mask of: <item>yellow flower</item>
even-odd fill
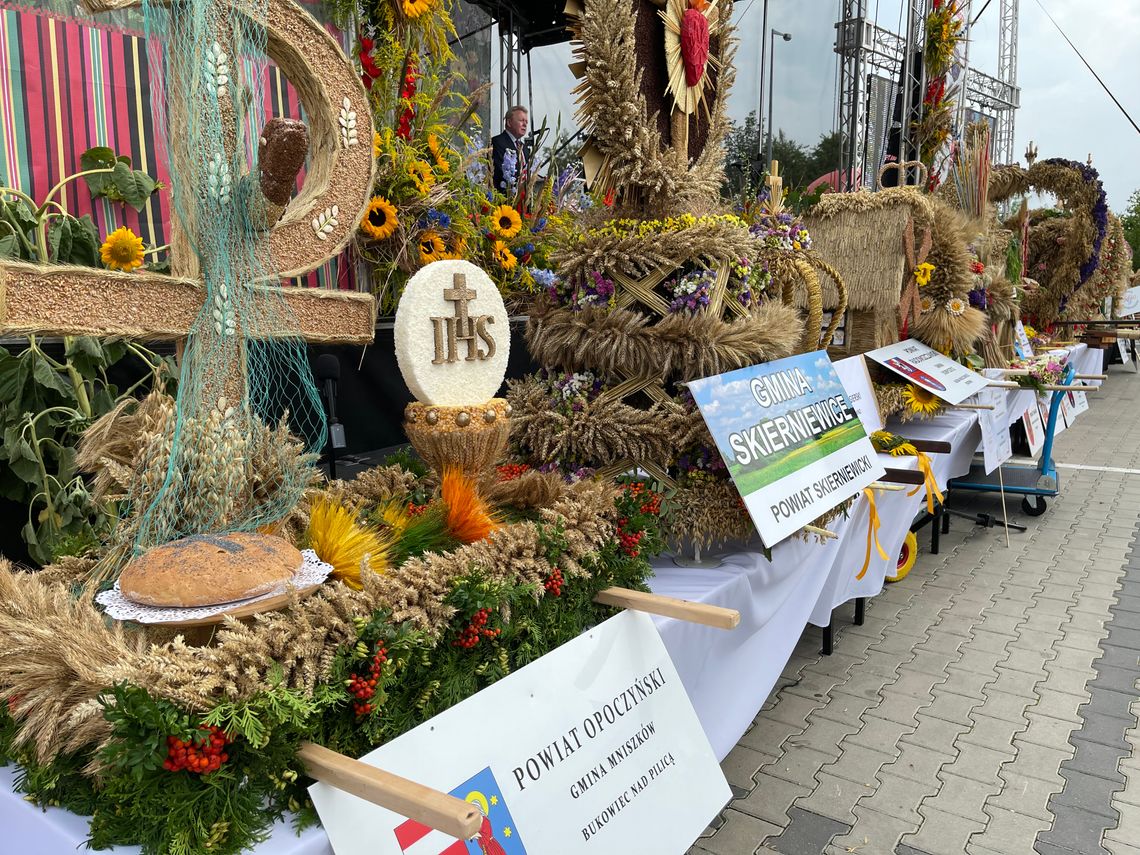
[[[439,173],[446,174],[450,172],[450,162],[441,155],[436,158],[435,163],[435,168]]]
[[[396,209],[384,196],[377,195],[372,197],[366,213],[360,224],[363,231],[371,238],[375,240],[383,240],[391,236],[395,231],[398,225],[398,221]]]
[[[920,415],[932,415],[938,412],[942,407],[940,399],[933,393],[921,387],[909,383],[903,394],[904,401],[911,412]]]
[[[402,0],[402,6],[405,16],[411,19],[417,18],[431,9],[431,0]]]
[[[382,147],[383,139],[379,132],[374,132],[373,145],[373,157],[379,159],[382,154]]]
[[[431,167],[426,161],[417,159],[412,161],[407,168],[408,173],[420,194],[427,194],[435,183],[436,179]]]
[[[1023,329],[1027,337],[1030,339],[1036,338],[1038,334],[1034,327],[1028,325],[1024,325]]]
[[[503,204],[494,209],[491,214],[491,229],[498,237],[509,240],[514,237],[521,231],[522,225],[521,217],[513,207]]]
[[[511,270],[516,266],[517,260],[515,256],[506,244],[501,241],[495,240],[492,247],[492,252],[499,265],[505,270]]]
[[[421,233],[418,240],[420,261],[425,265],[443,258],[446,250],[444,240],[434,231],[428,230]]]
[[[950,299],[946,304],[946,310],[951,314],[957,316],[961,316],[965,311],[967,307],[967,303],[960,298],[954,298]]]
[[[934,265],[928,262],[923,262],[916,267],[914,274],[917,285],[921,287],[928,285],[931,280],[932,273],[936,269]]]
[[[464,259],[467,247],[466,239],[458,235],[452,234],[447,251],[442,257],[448,259]]]
[[[100,248],[101,261],[110,269],[130,272],[143,264],[144,248],[142,239],[134,234],[129,228],[121,227],[110,234]]]

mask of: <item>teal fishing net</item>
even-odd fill
[[[271,525],[294,508],[313,476],[313,452],[323,444],[327,426],[297,322],[278,293],[263,286],[277,286],[258,178],[258,142],[266,121],[264,87],[268,74],[264,0],[194,0],[167,4],[145,0],[143,11],[153,73],[162,77],[152,85],[157,150],[169,153],[172,206],[184,240],[173,244],[174,272],[202,280],[206,299],[185,343],[175,410],[159,419],[146,439],[137,485],[131,487],[133,522],[129,527],[134,553],[191,534],[253,530]]]

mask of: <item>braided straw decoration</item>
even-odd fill
[[[911,161],[886,163],[879,170],[876,181],[878,190],[884,190],[883,179],[887,171],[894,170],[898,172],[903,183],[898,186],[910,186],[925,187],[928,181],[929,174],[926,165],[916,159]],[[921,178],[916,184],[912,185],[905,183],[905,169],[916,168],[920,170]]]
[[[837,270],[816,256],[802,253],[791,255],[782,253],[769,260],[782,282],[781,301],[788,306],[795,306],[795,281],[797,277],[803,284],[807,293],[807,308],[808,312],[800,345],[799,352],[809,352],[829,346],[846,310],[848,299],[846,286]],[[823,313],[823,293],[817,268],[835,281],[839,297],[832,319],[826,331],[820,336]]]

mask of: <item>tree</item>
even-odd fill
[[[1136,189],[1130,196],[1125,211],[1120,218],[1125,236],[1132,249],[1133,257],[1133,270],[1140,270],[1140,189]]]

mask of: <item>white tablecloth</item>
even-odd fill
[[[823,542],[790,539],[775,546],[772,563],[755,551],[726,553],[720,568],[702,569],[678,567],[667,556],[654,561],[654,575],[649,587],[656,593],[740,610],[740,626],[727,631],[661,618],[656,623],[717,757],[723,759],[743,735],[769,694],[806,625],[828,626],[833,608],[859,597],[871,597],[881,591],[886,574],[897,567],[897,558],[910,525],[925,501],[925,489],[910,497],[907,491],[876,492],[881,524],[878,538],[888,557],[884,561],[873,550],[869,568],[861,580],[855,579],[864,562],[867,544],[869,503],[860,495],[847,516],[827,524],[840,538]],[[908,437],[949,441],[955,450],[950,455],[930,455],[939,486],[968,470],[978,432],[976,412],[956,409],[929,421],[890,426],[894,431]],[[915,458],[881,456],[884,466],[916,469]]]

